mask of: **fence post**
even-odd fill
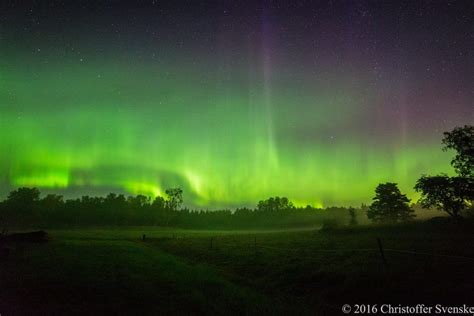
[[[383,263],[384,266],[387,266],[387,262],[384,254],[382,243],[380,239],[380,238],[377,237],[377,241],[380,253]]]

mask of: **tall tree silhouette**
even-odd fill
[[[455,177],[448,177],[447,175],[429,176],[424,175],[419,179],[414,187],[416,191],[421,193],[420,203],[426,208],[435,207],[446,212],[456,220],[460,218],[463,210],[471,205],[474,198],[474,126],[465,125],[464,127],[456,127],[450,132],[445,132],[442,142],[444,145],[443,150],[453,149],[457,152],[451,163],[458,175]]]
[[[422,193],[419,201],[424,208],[435,207],[446,212],[455,219],[458,220],[461,216],[461,212],[470,205],[470,201],[472,201],[474,196],[474,179],[465,177],[449,177],[445,175],[441,175],[437,176],[422,176],[417,182],[415,186],[415,190]]]
[[[474,177],[474,126],[465,125],[464,127],[459,127],[455,128],[450,132],[445,132],[442,142],[445,146],[443,148],[444,152],[445,150],[452,149],[456,151],[456,155],[451,162],[451,164],[454,168],[457,173],[462,177]]]
[[[385,183],[378,185],[375,191],[377,195],[373,198],[373,202],[369,207],[367,214],[368,218],[375,222],[385,222],[394,223],[400,221],[406,221],[414,217],[414,211],[409,206],[410,199],[408,199],[405,195],[401,193],[396,183]]]
[[[178,210],[183,202],[183,200],[182,193],[183,193],[182,189],[178,188],[170,188],[165,191],[168,197],[167,204],[167,206],[170,210],[174,211]]]

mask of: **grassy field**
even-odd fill
[[[474,241],[474,231],[470,225],[441,225],[415,223],[410,225],[383,227],[365,227],[327,231],[310,230],[288,231],[203,231],[160,229],[145,227],[116,229],[49,230],[51,241],[40,244],[10,244],[11,255],[0,262],[0,311],[1,315],[38,314],[56,315],[73,314],[231,314],[340,314],[342,304],[383,304],[472,304],[474,293]],[[382,241],[386,263],[382,259],[376,238]]]

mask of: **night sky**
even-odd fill
[[[277,195],[286,196],[300,206],[356,205],[369,202],[378,183],[389,181],[399,183],[401,190],[414,199],[413,185],[422,174],[452,173],[449,163],[453,153],[441,151],[442,132],[474,121],[474,1],[170,1],[5,1],[0,1],[0,196],[19,186],[36,186],[44,193],[55,192],[69,197],[115,193],[161,195],[167,187],[182,187],[187,205],[208,208],[255,205],[258,200]]]

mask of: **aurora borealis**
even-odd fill
[[[107,1],[73,3],[60,1],[4,1],[0,6],[0,195],[18,186],[36,186],[43,192],[55,192],[69,196],[105,194],[112,191],[132,194],[161,195],[167,187],[183,187],[186,205],[212,208],[254,205],[258,200],[275,195],[286,196],[299,205],[325,206],[358,204],[370,201],[377,183],[389,181],[399,183],[401,190],[414,198],[413,183],[423,174],[451,173],[450,160],[453,153],[441,151],[442,132],[474,121],[474,41],[473,2],[387,1],[296,2],[264,1],[253,4],[228,1],[184,2],[143,1],[139,3]]]

